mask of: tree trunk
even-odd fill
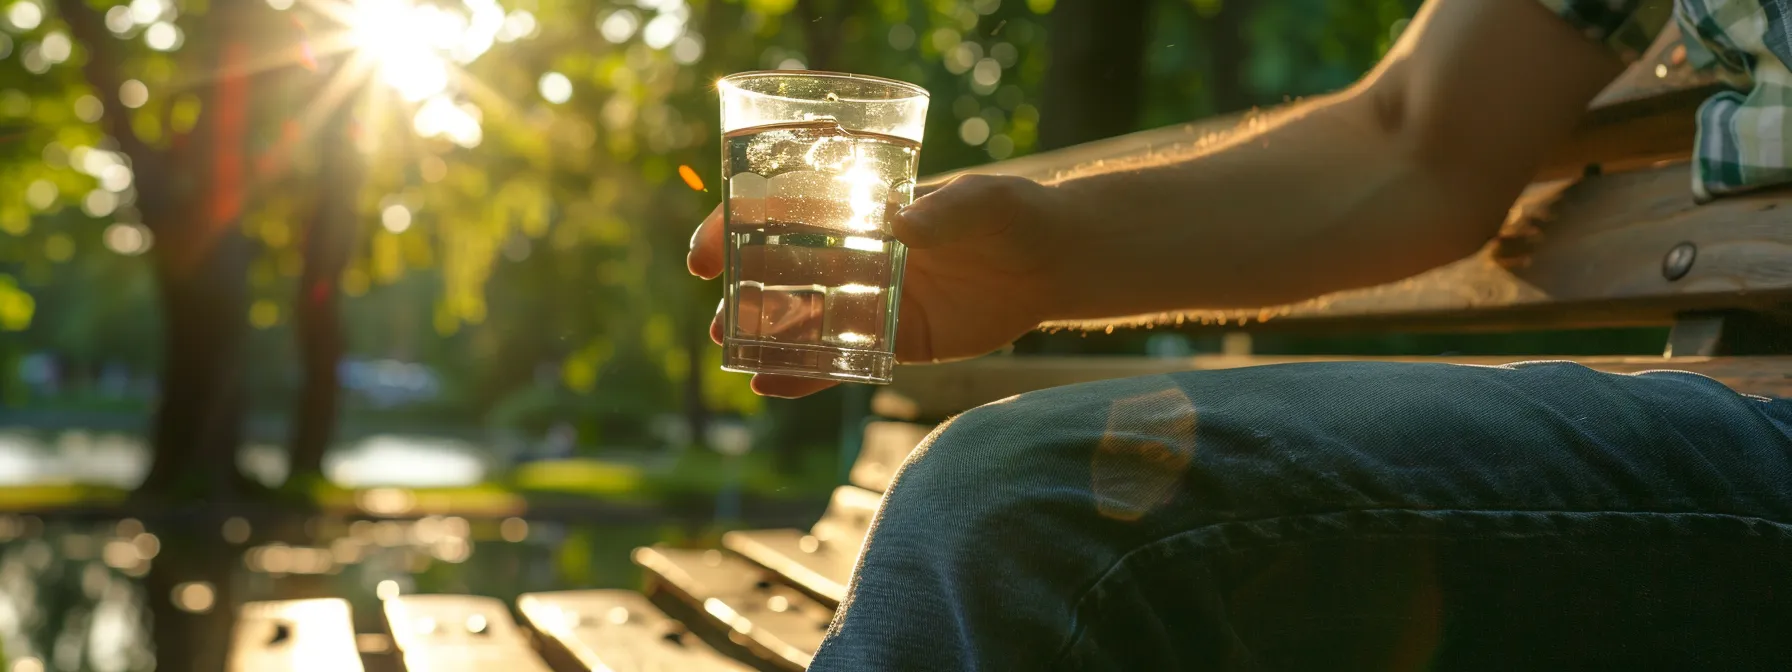
[[[319,138],[322,149],[319,199],[304,235],[303,266],[295,308],[295,331],[302,368],[302,381],[298,404],[291,421],[290,468],[289,483],[302,484],[322,478],[322,458],[335,434],[340,396],[339,366],[346,348],[339,306],[340,293],[338,284],[351,254],[358,227],[356,205],[363,170],[349,130],[353,118],[352,101],[344,100],[331,113]]]
[[[703,322],[701,328],[689,328],[684,330],[687,336],[686,347],[690,357],[690,363],[685,384],[685,410],[686,420],[692,442],[702,443],[705,439],[710,413],[704,396],[705,376],[709,374],[705,365],[703,355],[706,349],[715,346],[708,340],[708,322]]]
[[[146,607],[153,624],[156,670],[164,672],[213,672],[224,669],[237,606],[233,576],[242,555],[225,543],[219,534],[221,517],[203,516],[196,520],[186,520],[151,530],[160,538],[160,550],[144,580]]]
[[[840,44],[843,38],[842,31],[846,18],[856,15],[861,8],[861,0],[798,0],[798,15],[804,22],[807,65],[812,70],[837,70],[843,68],[839,63]]]
[[[1141,0],[1058,0],[1049,18],[1049,51],[1051,63],[1043,91],[1039,148],[1053,149],[1135,131],[1142,105],[1141,87],[1151,3]]]
[[[244,416],[242,358],[246,338],[248,242],[234,231],[223,232],[207,254],[192,259],[199,267],[175,267],[166,254],[157,266],[165,319],[165,351],[160,397],[151,438],[155,456],[141,491],[169,499],[231,501],[241,496],[241,479],[235,464],[235,450],[241,441]]]
[[[57,8],[89,53],[83,72],[106,103],[105,126],[132,164],[142,222],[155,234],[156,269],[165,311],[165,357],[161,395],[152,434],[153,462],[140,493],[167,498],[229,501],[239,497],[248,483],[234,465],[245,412],[241,370],[246,326],[248,245],[238,229],[244,201],[245,143],[249,125],[250,80],[247,66],[257,32],[251,24],[257,7],[235,2],[215,4],[190,49],[183,52],[182,71],[212,73],[191,90],[204,101],[196,132],[174,136],[170,148],[155,148],[137,138],[118,96],[121,58],[100,14],[79,0],[61,0]]]

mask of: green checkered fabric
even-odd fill
[[[1752,79],[1751,91],[1719,93],[1700,106],[1692,185],[1698,200],[1792,182],[1792,85],[1792,31],[1792,0],[1654,0],[1539,0],[1594,39],[1604,41],[1629,58],[1641,53],[1671,14],[1678,21],[1691,52],[1709,59],[1715,66]]]

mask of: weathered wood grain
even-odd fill
[[[402,596],[384,600],[383,611],[395,645],[401,655],[404,668],[409,672],[470,672],[503,669],[509,672],[551,672],[516,625],[504,603],[494,598],[464,595],[433,594]]]
[[[662,612],[639,593],[620,590],[587,590],[532,593],[519,596],[516,604],[526,623],[540,636],[545,656],[558,668],[565,670],[624,672],[657,672],[668,669],[695,672],[749,672],[752,668],[720,654]]]
[[[244,605],[232,632],[227,668],[231,672],[359,672],[364,668],[358,652],[348,601],[340,599],[310,599],[272,602],[252,602]]]
[[[745,646],[761,657],[793,672],[807,669],[833,616],[833,610],[807,594],[777,582],[776,576],[736,555],[725,551],[647,547],[634,550],[633,560],[647,571],[651,590],[663,590],[695,608],[730,635],[730,639]]]
[[[881,498],[880,493],[851,486],[843,486],[836,489],[826,512],[811,530],[781,529],[726,532],[722,540],[723,546],[765,567],[789,582],[820,598],[824,604],[837,605],[844,599],[848,583]]]
[[[1135,357],[991,357],[945,365],[900,367],[892,385],[879,391],[873,398],[873,411],[883,417],[907,420],[938,420],[989,402],[1030,391],[1090,381],[1198,370],[1212,370],[1285,363],[1352,360],[1365,361],[1438,362],[1483,365],[1498,365],[1521,361],[1554,360],[1574,361],[1605,372],[1626,373],[1667,369],[1688,371],[1710,376],[1743,393],[1792,398],[1792,356],[1742,357],[1431,357],[1321,357],[1199,356],[1190,358],[1162,359]]]

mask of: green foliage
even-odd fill
[[[293,380],[291,330],[309,220],[331,195],[323,148],[349,142],[366,169],[349,191],[358,232],[339,283],[352,356],[427,362],[444,380],[443,423],[541,429],[568,418],[586,435],[619,442],[644,431],[619,419],[683,410],[689,384],[707,411],[752,416],[767,408],[739,375],[719,372],[719,353],[702,337],[720,293],[682,268],[690,229],[718,202],[719,151],[713,81],[735,71],[797,65],[886,76],[920,83],[933,93],[922,170],[929,173],[1028,153],[1036,148],[1053,0],[500,0],[507,21],[533,20],[475,60],[453,64],[444,92],[406,102],[375,61],[344,75],[333,64],[378,52],[356,47],[343,21],[299,7],[272,18],[268,45],[302,38],[310,53],[265,46],[248,121],[251,196],[241,226],[257,252],[248,267],[255,404],[283,408]],[[149,257],[129,245],[137,220],[132,189],[106,189],[101,160],[121,146],[101,130],[105,119],[126,118],[135,139],[166,149],[205,118],[194,53],[224,36],[207,34],[204,3],[187,0],[159,19],[178,28],[185,44],[166,52],[151,49],[146,26],[134,23],[104,45],[118,76],[140,82],[147,95],[136,109],[94,109],[96,91],[82,66],[102,50],[76,42],[62,62],[43,62],[46,46],[72,37],[51,0],[26,0],[47,9],[39,26],[2,26],[12,51],[0,61],[0,188],[0,256],[0,328],[21,332],[22,352],[48,348],[85,362],[118,361],[149,368],[155,360],[159,315]],[[1145,127],[1192,119],[1216,109],[1215,92],[1240,81],[1250,104],[1268,104],[1346,84],[1382,53],[1417,0],[1158,0],[1147,62]],[[445,110],[475,120],[476,137],[423,130]],[[328,112],[346,104],[354,122],[344,137],[329,136]],[[483,0],[431,0],[433,5],[464,13]],[[710,187],[695,191],[675,176],[684,166]],[[90,5],[111,12],[123,2],[96,0]]]
[[[35,302],[31,295],[19,289],[14,278],[9,275],[0,274],[0,331],[22,331],[30,325],[35,308]]]

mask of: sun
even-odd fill
[[[435,45],[458,40],[466,26],[455,26],[453,21],[432,20],[442,13],[432,6],[425,8],[404,0],[358,0],[349,15],[348,34],[350,45],[364,57],[370,59],[380,79],[408,102],[417,103],[445,90],[449,84],[449,66]]]
[[[403,101],[399,109],[411,117],[414,130],[421,136],[445,138],[466,148],[480,144],[480,109],[465,98],[489,91],[463,69],[497,44],[530,37],[539,26],[531,13],[520,9],[508,13],[494,0],[466,0],[438,2],[411,0],[300,0],[337,25],[325,40],[327,53],[345,54],[347,66],[338,73],[343,89],[354,88],[371,97],[375,109],[391,109],[379,101],[394,95]]]

